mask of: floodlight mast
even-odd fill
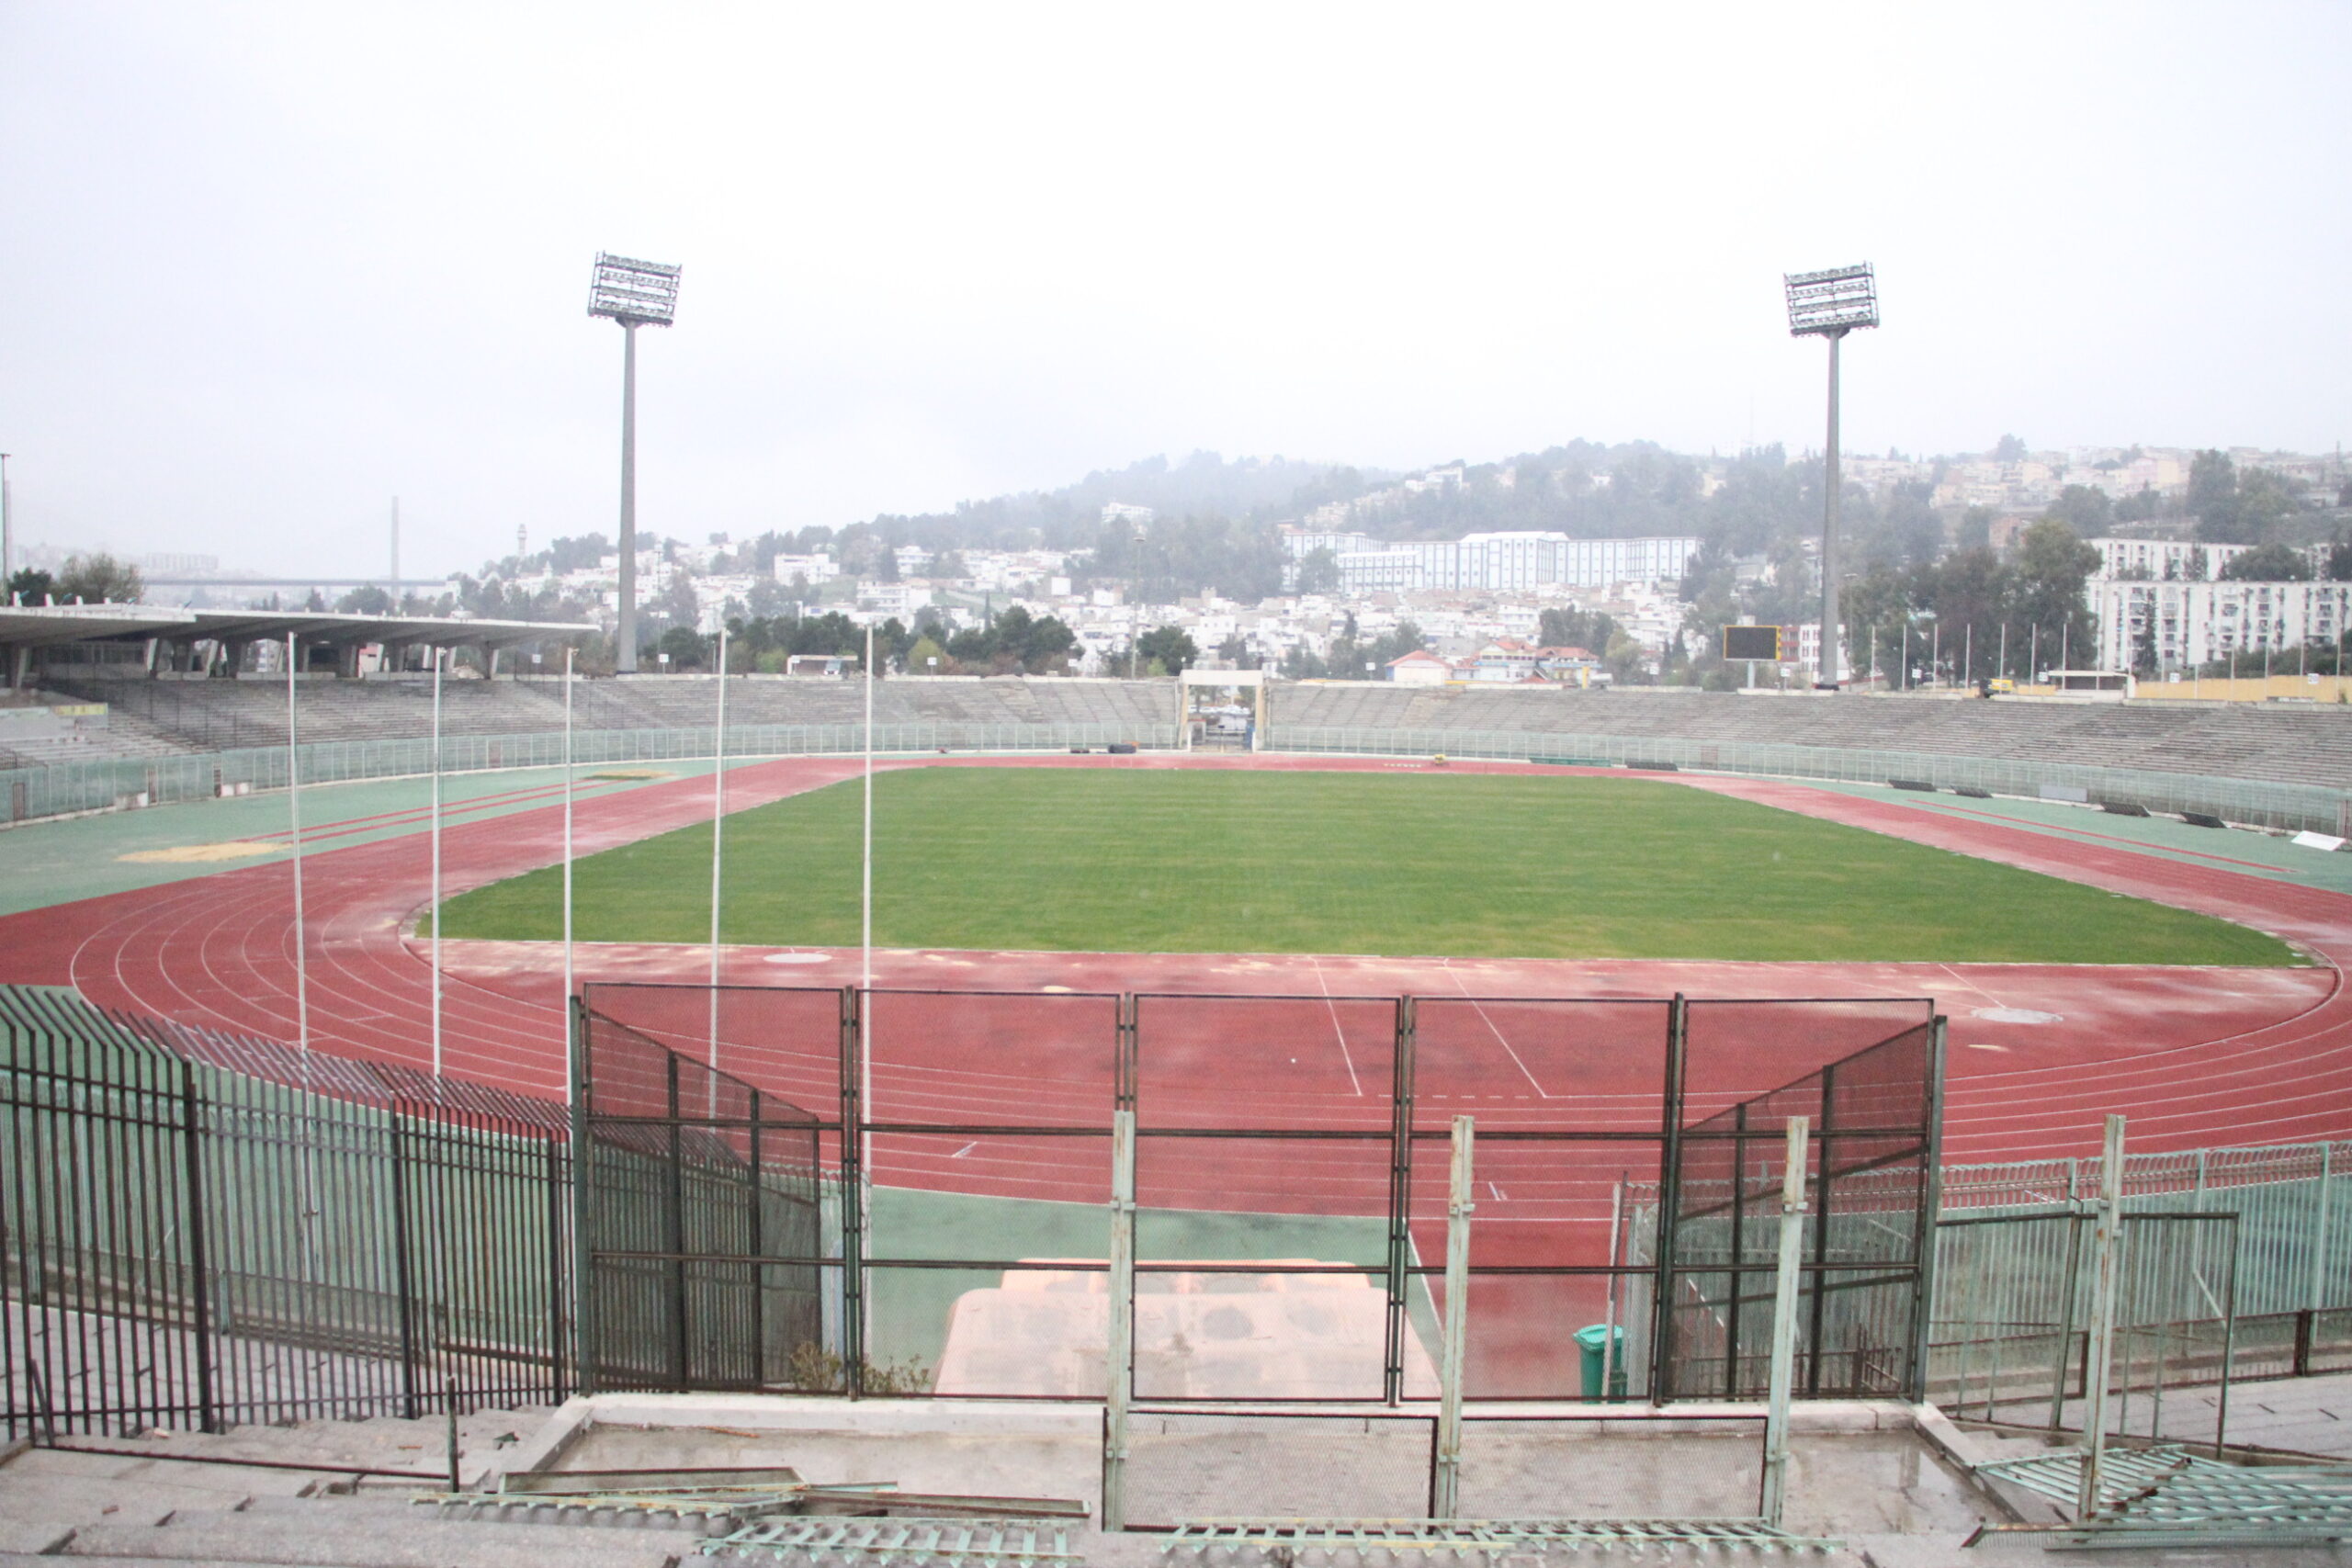
[[[1841,684],[1844,667],[1836,547],[1841,492],[1839,457],[1839,361],[1841,339],[1850,331],[1880,325],[1873,267],[1867,263],[1783,276],[1792,336],[1820,335],[1828,341],[1827,431],[1825,456],[1825,521],[1822,549],[1823,610],[1815,687],[1835,690]]]
[[[637,672],[635,482],[635,332],[639,325],[673,325],[681,267],[598,253],[593,276],[589,315],[615,320],[623,328],[625,340],[618,567],[616,671],[624,674]]]

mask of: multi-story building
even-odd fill
[[[1294,564],[1317,550],[1329,551],[1336,560],[1341,591],[1353,592],[1460,590],[1523,592],[1548,586],[1602,588],[1617,584],[1668,581],[1682,578],[1701,546],[1696,536],[1582,539],[1554,532],[1516,531],[1471,534],[1458,540],[1382,543],[1362,534],[1290,529],[1283,534],[1284,549]]]
[[[2095,577],[2101,580],[2201,580],[2218,577],[2225,564],[2252,547],[2240,545],[2205,544],[2187,541],[2101,537],[2086,541],[2100,553],[2101,564]]]
[[[2098,666],[2120,671],[2133,668],[2136,652],[2152,627],[2155,658],[2162,670],[2190,669],[2245,651],[2288,652],[2309,643],[2335,644],[2352,626],[2352,583],[2337,581],[2267,582],[2261,581],[2094,581],[2086,591],[2099,629]]]

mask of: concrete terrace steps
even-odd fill
[[[2069,762],[2352,787],[2352,710],[2231,708],[2187,713],[2171,708],[1845,696],[1834,699],[1747,697],[1725,694],[1428,691],[1370,685],[1285,688],[1276,696],[1274,741],[1306,727],[1509,732],[1687,739],[1700,744],[1769,743]]]
[[[701,1538],[689,1530],[561,1527],[440,1519],[421,1506],[398,1522],[333,1498],[319,1498],[300,1510],[203,1514],[153,1526],[99,1523],[78,1529],[56,1557],[146,1560],[160,1562],[238,1562],[325,1568],[529,1568],[559,1561],[569,1568],[665,1568],[696,1551]]]

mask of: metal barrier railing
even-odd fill
[[[1658,766],[1742,774],[1881,784],[1895,778],[2029,798],[2048,790],[2173,814],[2195,812],[2248,825],[2341,833],[2352,823],[2352,791],[2287,783],[2033,760],[1709,739],[1528,730],[1439,729],[1283,726],[1269,734],[1267,750],[1314,754],[1452,756],[1608,766]],[[284,746],[176,756],[76,761],[0,772],[0,822],[108,808],[140,799],[150,805],[205,798],[232,789],[282,789],[288,773]],[[1180,744],[1175,726],[1166,723],[925,722],[876,724],[874,747],[882,751],[1050,751],[1119,743],[1157,750]],[[301,775],[307,784],[408,776],[430,771],[431,741],[414,739],[310,742],[301,747]],[[582,765],[694,759],[712,756],[711,728],[577,730],[573,756]],[[729,726],[727,754],[738,758],[847,753],[863,750],[866,730],[858,723]],[[560,765],[564,750],[560,731],[444,737],[444,767],[459,771]]]
[[[2054,761],[1885,750],[1864,750],[1669,737],[1531,731],[1282,727],[1271,736],[1272,749],[1294,752],[1381,755],[1434,755],[1602,766],[1657,767],[1853,783],[1924,782],[1946,789],[1974,788],[2003,795],[2035,797],[2047,789],[2078,793],[2089,800],[2126,803],[2165,813],[2199,812],[2249,825],[2340,833],[2352,817],[2352,791],[2312,785]]]

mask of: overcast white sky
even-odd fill
[[[1780,273],[1866,258],[1879,266],[1886,325],[1848,344],[1849,449],[1975,450],[2013,430],[2039,446],[2102,442],[2328,449],[2347,434],[2352,358],[2352,6],[2320,5],[1153,6],[153,5],[0,0],[0,428],[21,541],[220,554],[226,564],[315,571],[380,570],[389,498],[401,496],[412,572],[468,567],[530,538],[613,526],[621,334],[582,312],[598,248],[684,265],[679,326],[641,337],[640,524],[681,536],[835,523],[1069,480],[1153,452],[1285,455],[1405,468],[1590,439],[1651,438],[1685,450],[1819,443],[1822,350],[1785,335]]]

